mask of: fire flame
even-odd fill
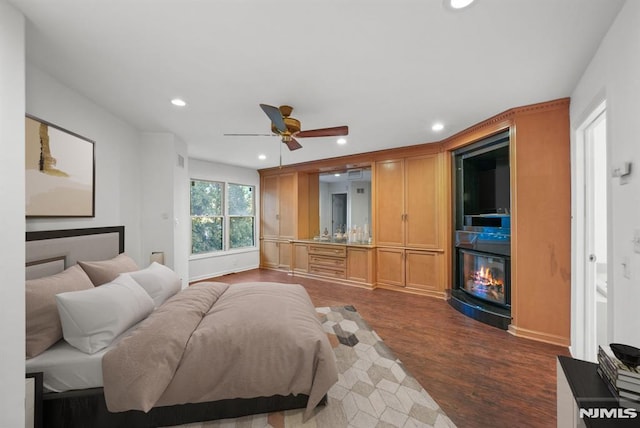
[[[492,273],[490,269],[483,266],[481,266],[480,269],[475,272],[472,276],[475,283],[479,285],[486,286],[495,286],[502,287],[503,283],[501,279],[497,278],[494,278]]]

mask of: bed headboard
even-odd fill
[[[26,232],[26,279],[33,279],[57,273],[75,264],[79,260],[85,261],[106,260],[124,252],[124,226],[107,227]]]

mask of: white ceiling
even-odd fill
[[[188,144],[191,157],[259,169],[277,165],[281,147],[283,164],[287,164],[441,140],[489,117],[513,107],[569,96],[624,0],[479,0],[464,12],[444,9],[440,0],[130,0],[8,0],[24,13],[27,19],[27,60],[142,131],[169,132]],[[268,133],[270,124],[258,103],[294,106],[293,116],[302,121],[302,130],[349,125],[348,144],[339,147],[330,137],[299,139],[304,148],[291,153],[276,137],[225,137],[223,133]],[[168,101],[181,96],[189,105],[179,110]],[[446,128],[438,134],[430,129],[433,122],[442,121]],[[257,158],[261,152],[268,156],[263,162]]]

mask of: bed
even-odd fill
[[[203,282],[179,291],[179,278],[169,269],[156,263],[141,269],[124,254],[124,227],[115,227],[27,233],[27,373],[43,373],[43,418],[47,426],[138,427],[168,426],[304,407],[305,417],[310,416],[317,405],[326,403],[326,393],[337,379],[335,357],[304,288],[294,284],[262,283],[227,284],[219,282]],[[63,339],[43,338],[29,332],[51,330],[51,312],[44,318],[31,301],[43,301],[42,290],[46,290],[49,307],[54,291]]]

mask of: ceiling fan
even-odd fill
[[[290,116],[294,108],[290,106],[284,105],[277,107],[264,104],[259,105],[271,121],[271,130],[273,134],[223,134],[226,136],[254,136],[277,135],[281,136],[281,141],[291,150],[301,149],[302,145],[295,138],[321,137],[334,136],[343,136],[348,135],[348,126],[342,126],[301,131],[300,122],[299,120]]]

